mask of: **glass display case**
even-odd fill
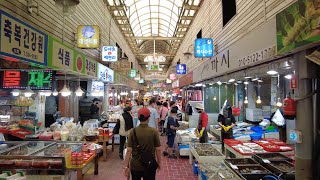
[[[9,147],[5,150],[0,151],[0,171],[5,170],[14,170],[18,169],[21,170],[26,171],[28,175],[46,174],[63,175],[66,173],[66,169],[70,156],[71,152],[80,152],[82,147],[83,143],[63,142],[58,142],[44,141],[46,142],[38,141],[28,141],[26,142],[4,142],[1,145]]]

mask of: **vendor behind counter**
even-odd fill
[[[235,118],[232,114],[232,108],[229,106],[228,106],[223,109],[223,115],[221,114],[219,114],[218,118],[218,122],[221,127],[221,136],[222,148],[222,152],[224,152],[224,139],[232,139],[233,137],[233,127],[234,127],[236,122]]]

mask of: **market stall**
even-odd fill
[[[98,157],[96,154],[101,147],[93,143],[77,142],[64,142],[42,141],[29,141],[19,142],[13,141],[15,142],[3,142],[0,146],[7,147],[0,152],[0,170],[5,171],[7,170],[12,171],[18,170],[25,172],[27,179],[48,179],[50,178],[43,175],[53,175],[62,179],[72,176],[78,180],[83,178],[83,176],[90,167],[94,166],[94,174],[98,174]]]

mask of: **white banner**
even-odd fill
[[[147,81],[154,80],[161,80],[159,81],[164,80],[166,80],[166,75],[156,74],[148,74],[150,75],[145,75],[145,80],[149,80]]]

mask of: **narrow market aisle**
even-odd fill
[[[156,180],[196,180],[199,178],[193,174],[192,167],[189,163],[188,157],[184,157],[176,159],[170,159],[162,156],[162,167],[161,171],[157,173]],[[122,173],[123,173],[123,165],[122,160],[119,159],[118,154],[118,146],[116,146],[113,153],[109,150],[107,153],[107,160],[106,162],[99,160],[99,175],[93,175],[93,169],[90,169],[86,176],[85,175],[85,180],[126,180]],[[161,139],[162,147],[166,142],[166,137],[160,137]]]

